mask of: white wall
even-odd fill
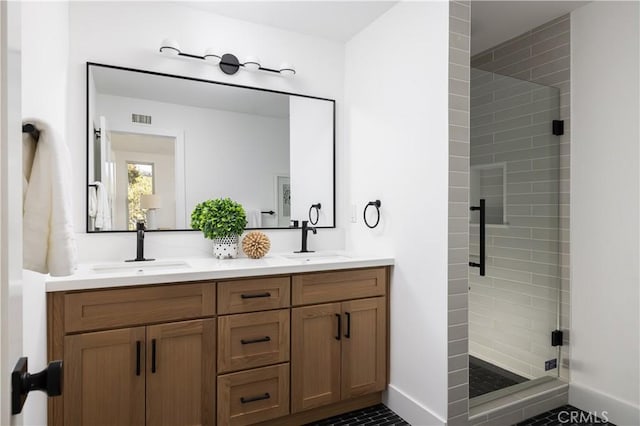
[[[69,141],[73,161],[84,174],[86,157],[85,114],[86,97],[85,62],[89,61],[169,73],[335,99],[338,105],[342,104],[344,44],[211,14],[179,4],[166,2],[70,2],[69,7],[70,16],[69,29]],[[241,72],[232,76],[225,75],[218,68],[205,65],[199,62],[171,60],[158,54],[159,43],[166,37],[175,38],[186,53],[202,53],[210,46],[239,56],[259,55],[266,66],[275,66],[284,61],[294,63],[297,71],[295,78],[289,79],[258,73]],[[94,235],[78,234],[80,261],[120,259],[122,250],[134,252],[135,235]],[[186,255],[209,255],[210,245],[196,231],[174,235],[155,235],[147,240],[149,254],[156,250],[155,257]],[[325,248],[340,249],[344,247],[344,229],[324,229],[309,238],[310,248],[317,250]],[[299,248],[299,231],[282,230],[267,232],[272,241],[272,251],[287,251]],[[78,179],[73,190],[77,233],[84,233],[85,179]],[[339,180],[343,172],[344,163],[339,159],[337,175]],[[344,227],[345,220],[338,216],[337,225]],[[343,204],[345,195],[343,191],[336,196]],[[94,249],[99,244],[101,251]],[[338,119],[338,133],[341,124]]]
[[[346,140],[349,146],[351,200],[356,206],[357,223],[349,223],[347,249],[391,254],[396,258],[391,287],[391,374],[387,403],[411,424],[422,425],[445,424],[447,416],[447,230],[448,176],[448,2],[405,2],[395,6],[347,43],[345,71],[345,100]],[[381,199],[381,220],[378,228],[371,230],[362,223],[362,211],[367,201]]]
[[[26,118],[33,117],[47,122],[67,143],[67,117],[66,113],[68,81],[68,4],[64,2],[23,2],[22,10],[22,116]],[[47,365],[46,348],[46,309],[44,285],[44,275],[25,271],[23,277],[24,281],[23,306],[24,354],[29,357],[29,372],[38,372]],[[41,425],[46,423],[46,396],[40,392],[31,392],[27,400],[24,411],[24,425]],[[84,168],[77,168],[73,174],[74,182],[84,181]]]
[[[622,425],[640,424],[640,372],[639,229],[640,175],[639,140],[640,98],[639,75],[640,6],[638,2],[593,2],[571,13],[571,69],[572,117],[571,194],[571,367],[570,402],[584,410],[607,411],[611,422]]]

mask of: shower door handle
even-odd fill
[[[470,209],[472,211],[479,211],[480,216],[479,221],[479,255],[480,259],[479,263],[473,262],[469,262],[469,266],[474,267],[480,268],[479,276],[485,276],[485,237],[486,219],[485,215],[486,211],[485,204],[485,199],[480,199],[480,206],[471,206]]]

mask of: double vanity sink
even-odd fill
[[[272,254],[260,259],[241,258],[222,260],[211,258],[165,259],[142,262],[120,262],[83,265],[73,276],[48,279],[47,284],[48,358],[64,361],[65,395],[49,400],[49,426],[108,424],[198,424],[208,426],[299,425],[380,403],[389,378],[389,294],[391,257],[362,256],[338,252]]]
[[[219,260],[212,257],[179,259],[160,259],[151,261],[98,263],[81,265],[74,275],[66,277],[52,277],[47,282],[47,292],[60,291],[70,291],[83,289],[146,284],[169,281],[174,282],[247,277],[263,275],[271,275],[360,268],[393,265],[393,259],[389,257],[356,255],[351,253],[328,251],[318,252],[270,254],[260,259],[241,258]]]
[[[140,261],[97,264],[90,266],[90,270],[96,273],[145,272],[160,271],[165,270],[191,268],[191,264],[185,260],[157,260],[152,261]],[[310,253],[299,253],[270,256],[265,259],[274,265],[279,261],[291,261],[296,264],[319,263],[325,263],[351,260],[352,257],[342,254],[308,252]],[[254,266],[259,263],[259,259],[239,258],[234,259],[228,259],[219,261],[219,266],[230,266],[235,267],[239,266],[246,267]]]

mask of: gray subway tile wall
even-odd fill
[[[449,244],[448,269],[448,358],[448,424],[452,426],[468,424],[468,264],[469,242],[468,228],[469,212],[469,121],[470,105],[469,100],[470,62],[470,1],[450,1],[449,52],[449,218],[448,222]]]

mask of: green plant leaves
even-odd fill
[[[242,205],[229,198],[219,198],[201,202],[196,206],[191,214],[191,228],[201,230],[206,238],[211,239],[233,236],[242,234],[247,223],[245,211]]]

